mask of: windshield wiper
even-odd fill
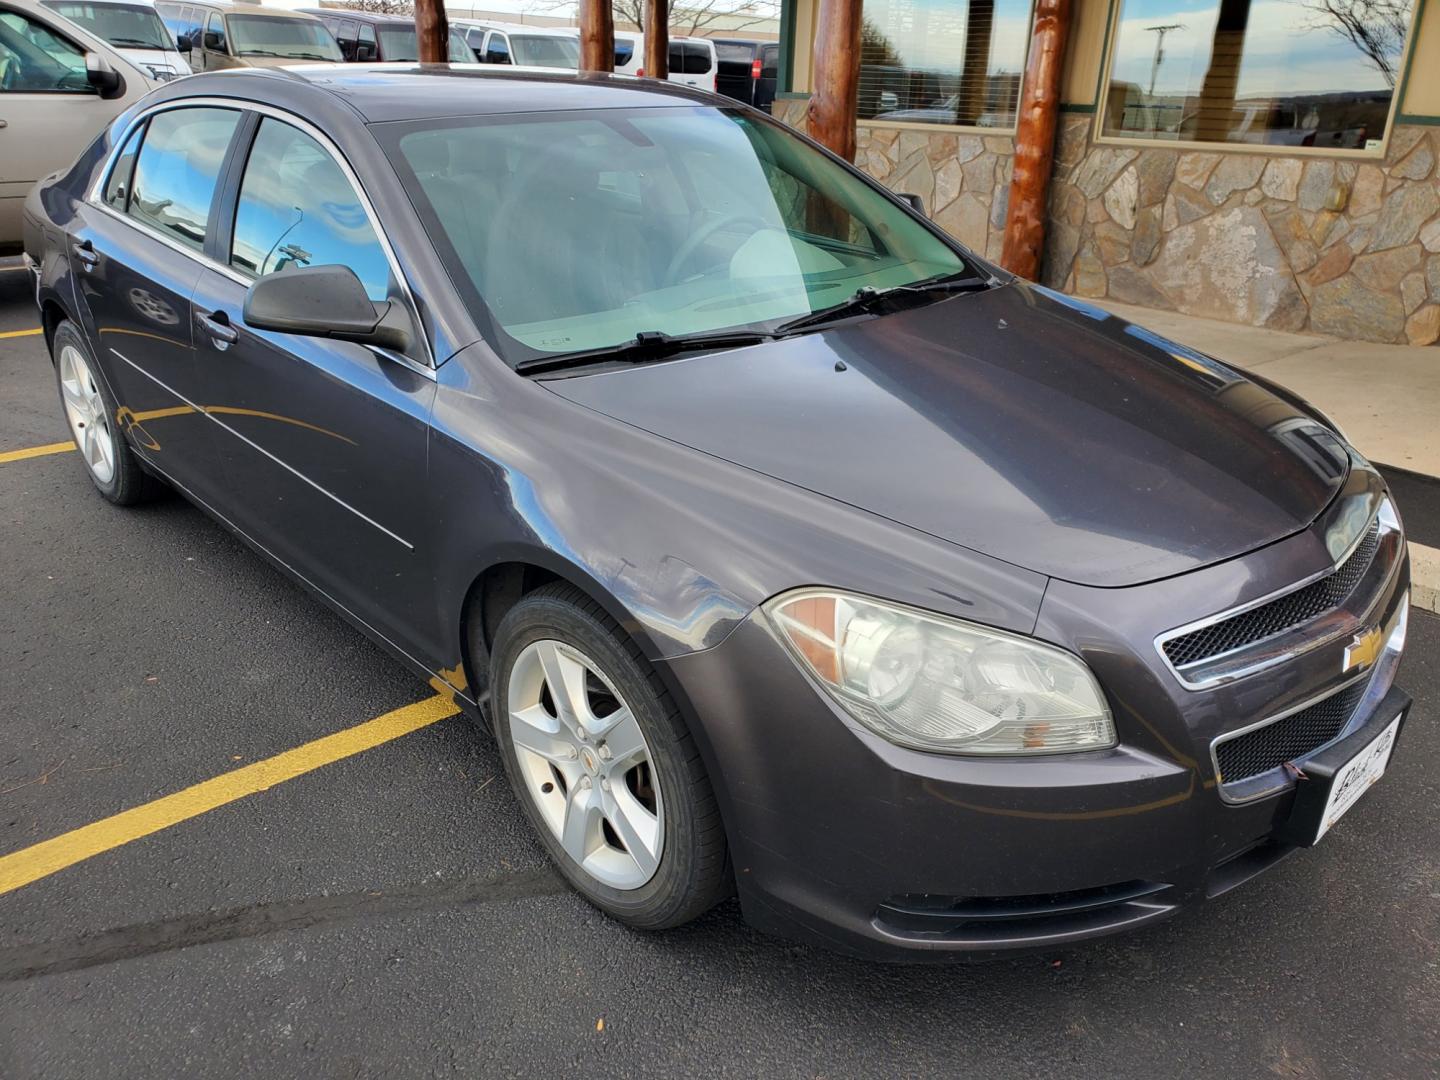
[[[551,356],[541,356],[519,361],[514,370],[523,374],[533,374],[608,361],[624,363],[640,363],[663,359],[685,352],[733,348],[763,343],[774,339],[772,334],[750,331],[731,331],[673,336],[659,331],[641,331],[632,339],[612,346]]]
[[[865,286],[859,289],[846,300],[781,324],[773,332],[780,336],[862,314],[871,313],[900,297],[915,296],[921,297],[979,291],[990,288],[996,279],[989,277],[949,275],[881,289]]]

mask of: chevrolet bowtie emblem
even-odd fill
[[[1343,673],[1349,673],[1366,669],[1373,665],[1380,652],[1382,639],[1380,629],[1372,628],[1355,635],[1345,649],[1342,668]]]

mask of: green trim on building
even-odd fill
[[[1064,103],[1062,102],[1060,106],[1061,113],[1070,114],[1082,114],[1089,115],[1095,113],[1097,106],[1095,103]]]
[[[782,97],[793,88],[792,84],[794,65],[796,10],[799,0],[781,0],[779,28],[779,38],[781,45],[779,52],[777,78],[777,97]]]
[[[812,95],[808,92],[801,92],[785,91],[776,93],[776,100],[809,100]]]
[[[1394,121],[1394,125],[1411,125],[1440,126],[1440,116],[1401,113],[1396,115]]]

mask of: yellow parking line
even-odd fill
[[[0,464],[61,453],[75,449],[75,444],[71,442],[60,442],[0,453]]]
[[[459,710],[449,695],[438,694],[373,719],[205,781],[188,788],[20,850],[0,858],[0,896],[84,860],[294,778],[328,764],[385,743],[456,714]]]
[[[0,332],[0,339],[14,338],[39,335],[43,333],[43,328],[30,329],[14,331],[6,331]]]

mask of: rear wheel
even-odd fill
[[[57,327],[52,340],[52,351],[61,403],[75,443],[89,475],[97,490],[108,500],[119,505],[130,505],[148,500],[165,490],[163,482],[146,472],[121,433],[116,419],[118,408],[95,369],[82,336],[73,323],[65,321]]]
[[[497,631],[492,661],[493,721],[510,780],[551,857],[578,892],[604,911],[638,928],[663,928],[682,924],[704,912],[728,892],[730,883],[723,832],[714,796],[694,742],[668,694],[639,651],[599,606],[573,587],[552,584],[524,597],[506,616]]]

